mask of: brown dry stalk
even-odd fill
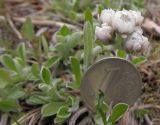
[[[17,29],[13,22],[8,14],[7,14],[6,18],[10,26],[19,39],[23,39],[22,35],[21,34]]]
[[[66,26],[72,29],[79,29],[81,28],[74,25],[62,22],[52,20],[40,19],[35,19],[33,18],[31,19],[33,24],[36,25],[48,26],[52,26],[61,27],[65,25]],[[15,21],[22,23],[24,23],[26,20],[26,18],[22,17],[12,17],[12,20]],[[0,16],[0,20],[5,21],[6,21],[6,18],[4,16]]]
[[[18,120],[18,123],[22,123],[26,121],[27,120],[28,120],[34,116],[36,113],[37,115],[37,111],[40,115],[40,108],[36,108],[38,109],[35,109],[29,112],[23,116]],[[18,125],[15,123],[11,124],[14,125]]]

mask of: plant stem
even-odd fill
[[[104,112],[103,112],[101,108],[98,109],[98,110],[101,116],[102,120],[104,124],[105,125],[107,125],[106,117]]]

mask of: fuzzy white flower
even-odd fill
[[[107,25],[111,25],[112,18],[115,13],[115,11],[111,9],[106,9],[102,10],[102,11],[100,15],[100,20],[103,22],[101,23],[106,23]]]
[[[139,26],[135,28],[135,32],[141,34],[142,36],[143,32],[143,31],[141,27]]]
[[[109,43],[112,39],[112,34],[113,30],[112,27],[104,25],[101,27],[96,26],[95,32],[97,39],[98,39],[106,43]]]
[[[113,17],[112,18],[112,27],[120,33],[125,34],[129,34],[135,31],[136,24],[134,18],[133,20],[133,16],[132,13],[126,10],[122,10],[124,11],[117,11]]]
[[[148,40],[148,39],[138,32],[135,32],[131,34],[126,40],[125,44],[125,48],[129,51],[139,51],[143,52],[147,50],[149,48],[150,44]]]
[[[133,16],[133,17],[135,20],[136,25],[138,25],[138,26],[142,24],[144,19],[143,15],[142,17],[141,14],[141,13],[137,11],[129,10],[129,11]]]
[[[113,28],[105,23],[101,24],[101,27],[107,29],[110,34],[112,34],[114,30],[113,29]]]
[[[151,49],[150,42],[149,43],[148,38],[143,36],[142,39],[143,39],[143,43],[142,48],[143,52],[147,52],[148,50],[148,53]]]
[[[150,45],[147,38],[143,36],[143,32],[141,28],[141,24],[142,24],[144,18],[142,16],[140,12],[129,10],[115,11],[111,9],[103,9],[100,15],[100,19],[102,23],[101,26],[102,27],[96,27],[95,32],[97,39],[98,39],[105,43],[111,43],[113,35],[113,32],[118,33],[127,41],[124,42],[125,48],[129,51],[139,51],[144,52],[151,47],[150,46]]]

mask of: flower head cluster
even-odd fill
[[[121,34],[125,40],[124,44],[125,48],[129,51],[144,51],[149,48],[149,44],[148,40],[144,35],[143,37],[143,32],[141,28],[142,22],[143,24],[143,19],[144,19],[140,12],[129,10],[115,11],[111,9],[104,9],[106,10],[102,10],[102,11],[99,18],[100,18],[101,23],[102,21],[101,27],[96,26],[95,32],[97,39],[98,39],[106,43],[109,43],[112,39],[113,33],[115,32]]]

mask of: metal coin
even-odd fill
[[[81,92],[81,96],[83,100],[86,104],[91,110],[94,110],[98,100],[99,96],[99,91],[102,91],[104,94],[106,103],[110,104],[111,103],[116,104],[120,102],[130,104],[128,105],[134,104],[138,97],[140,96],[141,92],[142,83],[141,82],[141,78],[139,73],[135,67],[136,66],[132,65],[129,61],[116,57],[112,57],[110,58],[106,58],[99,61],[92,65],[86,72],[83,77],[80,90]]]

